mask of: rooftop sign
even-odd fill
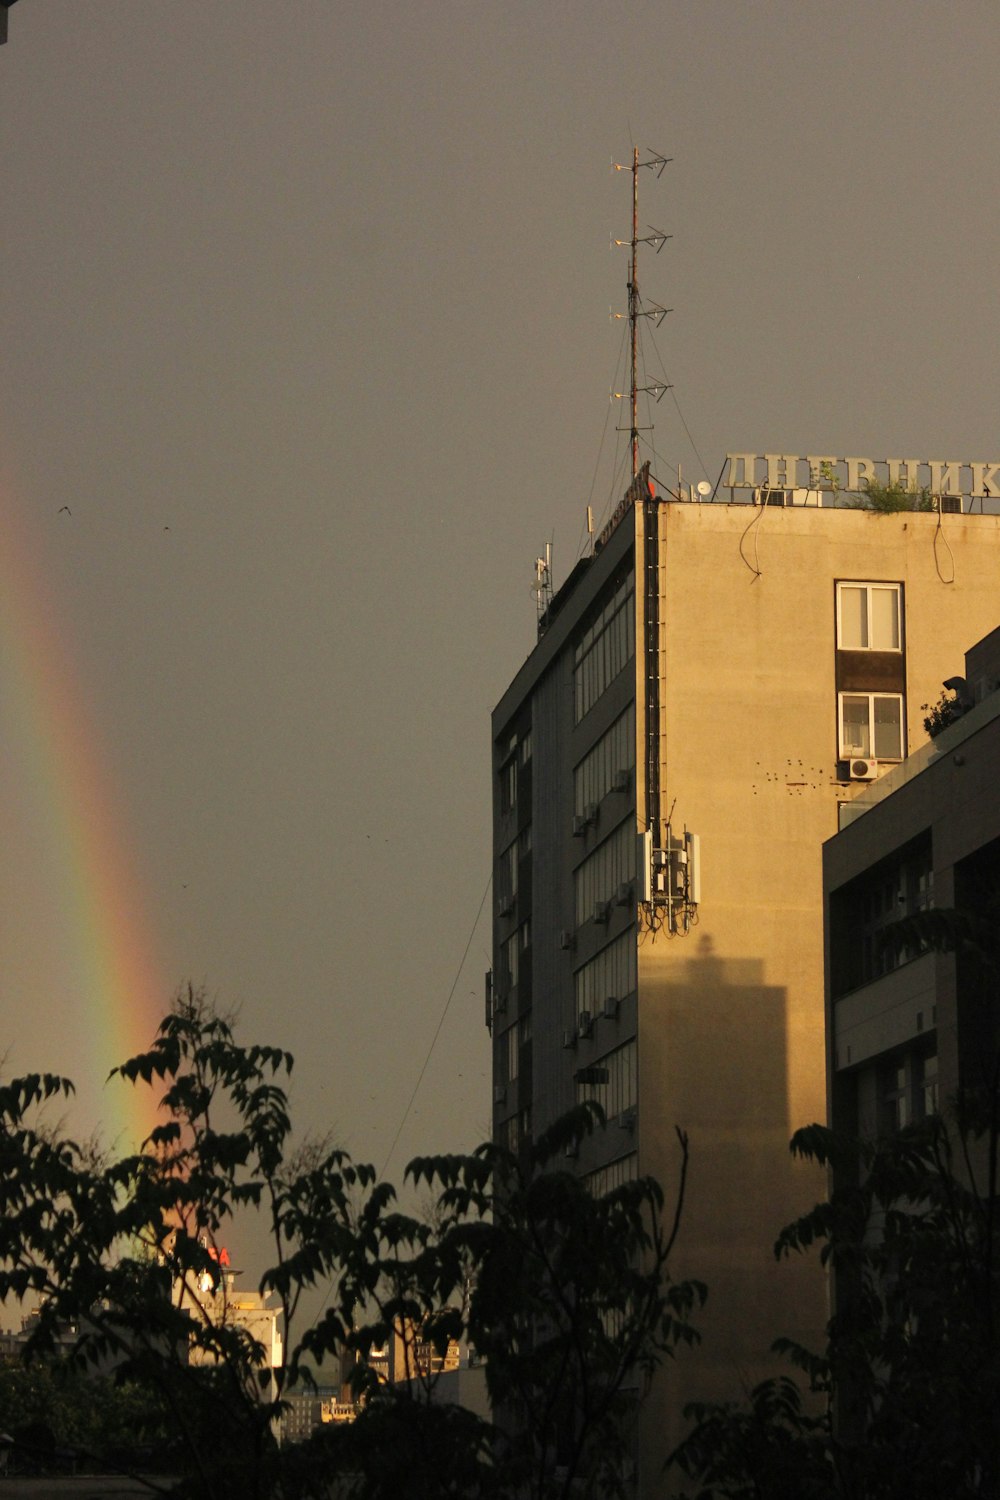
[[[989,498],[1000,497],[1000,462],[978,462],[901,459],[840,458],[826,455],[809,455],[730,453],[727,457],[728,473],[722,484],[727,488],[754,488],[761,486],[778,489],[813,488],[839,488],[849,492],[863,491],[869,481],[919,490],[925,488],[933,494],[950,496],[979,495]]]

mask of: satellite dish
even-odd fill
[[[712,487],[710,483],[704,480],[697,484],[696,488],[699,495],[705,497],[711,493]]]

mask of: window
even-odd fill
[[[512,910],[517,896],[518,888],[518,848],[516,840],[501,855],[498,861],[496,880],[498,910],[502,912]]]
[[[615,787],[618,776],[634,771],[636,756],[635,729],[635,707],[634,702],[615,722],[574,769],[574,813],[582,816],[587,806],[598,804]]]
[[[575,722],[579,722],[633,656],[635,645],[634,577],[630,572],[618,585],[614,593],[577,642],[574,653],[574,686]]]
[[[917,853],[886,869],[863,890],[860,933],[862,944],[862,982],[873,981],[926,951],[925,947],[900,946],[888,940],[887,929],[900,919],[931,909],[934,903],[931,851],[929,843]]]
[[[620,1187],[626,1182],[636,1181],[638,1175],[636,1154],[633,1152],[587,1175],[584,1180],[592,1196],[598,1198]]]
[[[897,583],[867,583],[846,582],[837,584],[837,643],[840,650],[901,651],[902,586]]]
[[[915,1121],[936,1113],[938,1108],[938,1059],[936,1053],[910,1049],[883,1064],[880,1070],[881,1122],[882,1130],[893,1133],[906,1127]]]
[[[891,1132],[903,1129],[911,1122],[910,1091],[908,1085],[908,1071],[905,1059],[887,1066],[883,1071],[882,1095],[884,1127]]]
[[[512,756],[501,768],[499,775],[500,779],[500,805],[502,814],[508,812],[515,806],[517,797],[517,763],[516,756]]]
[[[830,895],[831,986],[835,999],[874,981],[928,950],[920,944],[903,945],[892,931],[894,924],[903,918],[934,908],[934,875],[931,837],[928,832]]]
[[[900,694],[844,692],[838,696],[840,756],[845,759],[859,757],[889,760],[901,760],[904,754],[903,731],[903,700]]]
[[[593,1017],[601,1012],[607,999],[613,997],[619,1001],[636,989],[636,934],[630,929],[595,955],[593,959],[575,973],[575,993],[577,1018],[583,1011]]]
[[[501,1038],[500,1055],[500,1068],[502,1081],[509,1083],[515,1081],[518,1076],[519,1047],[518,1038],[518,1024],[514,1023],[504,1034]]]
[[[920,1059],[919,1072],[919,1084],[918,1107],[921,1114],[925,1117],[937,1113],[938,1109],[938,1059],[935,1053]]]
[[[635,1107],[637,1096],[637,1068],[635,1040],[631,1040],[580,1071],[577,1077],[578,1097],[580,1101],[593,1100],[603,1108],[606,1120],[614,1120],[624,1112]]]
[[[636,877],[637,837],[633,821],[629,819],[617,828],[574,872],[575,925],[579,926],[591,918],[597,903],[615,900],[619,887],[633,882]]]
[[[518,983],[520,939],[519,933],[515,932],[501,946],[501,962],[500,969],[503,983],[502,987],[504,992]]]

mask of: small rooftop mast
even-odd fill
[[[658,179],[671,159],[652,152],[647,160],[639,161],[639,149],[634,146],[631,166],[614,163],[614,170],[630,170],[632,174],[632,194],[633,204],[631,241],[615,240],[615,246],[630,246],[631,254],[627,314],[616,314],[617,319],[627,315],[630,329],[630,421],[631,475],[634,480],[639,471],[637,407],[637,398],[640,393],[650,393],[658,402],[669,387],[661,383],[641,387],[637,386],[637,326],[639,317],[653,317],[658,327],[670,310],[652,303],[647,309],[640,308],[637,270],[637,253],[639,244],[654,245],[657,255],[667,239],[673,237],[650,227],[652,234],[642,237],[638,236],[638,172],[641,167],[654,168]],[[623,394],[615,392],[616,398],[621,399]]]
[[[553,597],[552,574],[552,543],[545,543],[544,555],[536,558],[533,591],[536,597],[536,611],[539,635],[542,629],[542,624]]]

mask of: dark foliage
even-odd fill
[[[325,1141],[293,1151],[285,1082],[293,1059],[278,1048],[239,1046],[231,1026],[190,989],[161,1025],[151,1049],[116,1070],[126,1081],[163,1086],[162,1119],[138,1154],[112,1161],[42,1128],[38,1108],[72,1089],[64,1079],[38,1075],[0,1087],[0,1296],[37,1300],[40,1308],[25,1350],[27,1360],[52,1359],[74,1329],[70,1364],[129,1382],[164,1410],[185,1495],[218,1499],[320,1494],[332,1482],[351,1496],[614,1496],[621,1493],[637,1400],[657,1364],[694,1336],[689,1319],[705,1294],[698,1284],[670,1285],[666,1265],[679,1222],[687,1150],[682,1136],[680,1188],[669,1231],[663,1230],[661,1190],[645,1178],[595,1198],[574,1175],[553,1165],[573,1142],[603,1124],[597,1107],[585,1106],[557,1124],[525,1161],[489,1144],[471,1155],[420,1159],[407,1172],[437,1196],[429,1220],[402,1213],[390,1186]],[[221,1265],[222,1243],[235,1214],[251,1210],[266,1216],[273,1256],[258,1289],[279,1304],[286,1354],[272,1371],[259,1341],[235,1312]],[[278,1448],[273,1437],[285,1390],[312,1365],[344,1356],[355,1362],[358,1420],[297,1450]],[[469,1412],[434,1402],[438,1378],[426,1349],[443,1354],[451,1339],[464,1339],[477,1349],[503,1433]],[[411,1379],[390,1391],[378,1386],[367,1356],[392,1336],[405,1347]],[[322,1317],[296,1337],[304,1294],[319,1287],[327,1294]]]

